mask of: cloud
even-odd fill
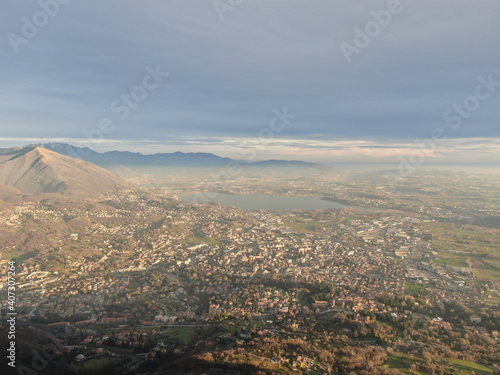
[[[451,8],[447,2],[401,0],[402,12],[392,16],[391,22],[348,64],[338,44],[354,43],[355,27],[362,28],[373,19],[371,12],[387,9],[387,1],[316,1],[314,5],[297,0],[255,1],[242,3],[220,21],[211,1],[182,1],[122,1],[119,5],[93,0],[83,2],[73,1],[64,6],[55,17],[15,53],[7,38],[9,32],[22,33],[22,16],[30,19],[41,7],[36,3],[7,2],[3,10],[5,22],[0,26],[3,71],[0,88],[0,135],[13,138],[82,138],[82,131],[96,128],[103,117],[111,117],[117,129],[106,138],[132,145],[138,138],[157,146],[187,148],[196,146],[192,139],[228,140],[252,137],[269,124],[273,108],[285,106],[298,117],[283,131],[281,143],[275,143],[275,150],[300,156],[327,155],[389,157],[407,149],[395,145],[398,140],[427,139],[436,127],[443,127],[449,138],[483,139],[500,137],[499,114],[500,88],[454,131],[443,119],[443,113],[473,93],[480,76],[491,74],[500,82],[500,50],[496,47],[500,26],[496,16],[500,10],[500,2],[484,1],[480,6],[467,0],[456,0]],[[113,101],[140,84],[146,68],[157,64],[171,74],[164,84],[137,106],[125,120],[119,120],[109,107]],[[372,139],[376,143],[335,149],[316,143],[317,139]],[[230,152],[230,142],[221,143],[221,151]]]
[[[98,142],[91,143],[85,138],[76,139],[70,138],[0,138],[0,147],[9,147],[37,143],[62,142],[84,147],[91,147],[99,152],[114,150],[140,152],[145,154],[180,151],[185,152],[206,152],[241,160],[246,160],[250,154],[255,154],[255,160],[281,159],[310,161],[335,165],[346,161],[360,163],[385,163],[397,166],[403,158],[424,156],[426,166],[438,163],[442,164],[467,163],[475,164],[480,163],[491,166],[500,164],[500,138],[465,138],[449,139],[433,144],[429,141],[378,139],[337,139],[323,140],[276,138],[271,140],[263,141],[257,137],[253,138],[246,137],[216,138],[172,138],[168,140],[158,140],[140,139],[130,140],[104,139]]]

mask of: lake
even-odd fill
[[[349,207],[341,203],[323,200],[323,196],[281,196],[260,194],[238,195],[208,193],[206,198],[201,194],[184,195],[179,197],[180,200],[202,203],[213,202],[217,202],[224,206],[233,206],[238,207],[244,210],[257,210],[261,209],[270,210],[304,210],[327,209]]]

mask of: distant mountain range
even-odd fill
[[[318,164],[299,161],[273,160],[254,162],[240,161],[222,157],[209,153],[161,153],[150,155],[145,155],[138,153],[115,151],[99,153],[87,148],[77,147],[62,143],[48,143],[48,144],[0,149],[0,207],[8,203],[9,198],[14,196],[21,197],[25,194],[36,195],[51,193],[57,193],[70,198],[90,198],[125,187],[130,187],[123,178],[107,169],[114,169],[140,167],[198,167],[221,166],[230,163],[239,163],[247,168],[298,168],[307,169],[324,167]]]
[[[37,145],[50,150],[68,156],[76,158],[105,167],[112,165],[121,165],[126,167],[143,166],[174,167],[195,167],[216,166],[225,165],[231,162],[237,163],[251,167],[265,167],[284,168],[288,167],[303,168],[324,168],[319,164],[300,161],[276,160],[272,160],[255,162],[241,161],[219,156],[209,153],[185,153],[181,152],[148,154],[147,155],[125,151],[112,151],[101,153],[96,152],[87,147],[79,147],[64,143],[46,143]]]
[[[77,198],[95,197],[102,193],[113,191],[118,188],[128,186],[124,180],[114,173],[88,162],[63,155],[38,146],[30,146],[22,148],[18,147],[6,149],[0,149],[0,200],[4,195],[9,196],[16,192],[28,194],[58,193],[65,196]]]

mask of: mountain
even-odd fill
[[[51,150],[69,156],[90,162],[107,168],[112,165],[120,165],[128,167],[141,166],[155,166],[159,167],[168,166],[184,167],[191,166],[201,167],[208,166],[221,166],[230,163],[239,163],[243,165],[263,167],[288,167],[317,168],[322,166],[318,164],[298,161],[272,160],[261,162],[254,162],[235,160],[226,157],[222,157],[209,153],[185,153],[181,152],[167,153],[160,153],[147,155],[125,151],[113,151],[101,153],[96,152],[87,147],[79,147],[63,143],[47,143],[38,145]]]
[[[127,185],[119,176],[107,170],[88,162],[63,155],[38,146],[30,146],[22,148],[18,147],[6,149],[0,149],[0,184],[12,187],[25,194],[57,193],[71,197],[94,197]],[[5,188],[0,190],[10,190]]]
[[[161,153],[145,155],[126,151],[112,151],[101,153],[96,152],[87,147],[79,147],[62,143],[48,143],[38,145],[55,152],[90,162],[102,166],[116,165],[133,166],[191,166],[224,165],[232,161],[231,159],[219,156],[209,153],[184,153],[180,152],[168,153]]]

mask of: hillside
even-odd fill
[[[93,164],[57,153],[38,146],[30,146],[21,148],[0,149],[0,184],[15,188],[21,192],[27,194],[56,193],[72,197],[94,197],[102,193],[112,191],[119,187],[123,187],[127,184],[117,175]]]

